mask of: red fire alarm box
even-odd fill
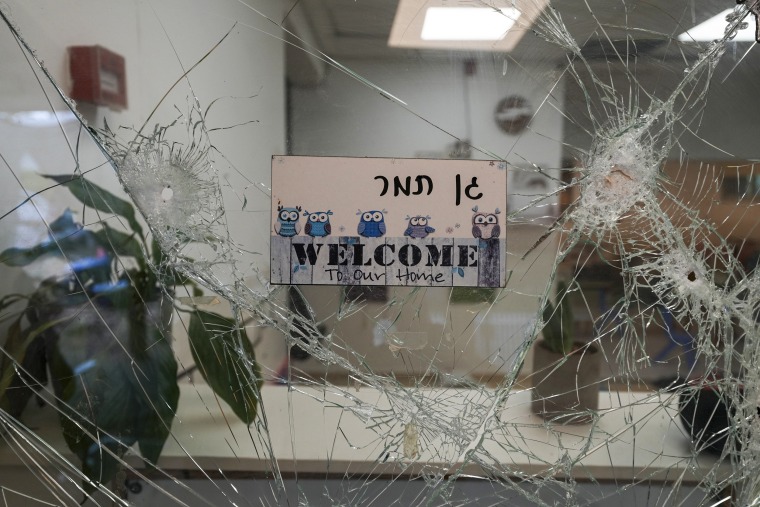
[[[127,103],[125,60],[122,56],[112,52],[100,46],[73,46],[68,48],[70,73],[73,84],[70,97],[76,101],[86,102],[119,110],[126,109]]]

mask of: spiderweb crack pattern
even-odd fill
[[[268,414],[266,394],[259,393],[260,414],[247,435],[267,469],[268,491],[247,504],[379,505],[383,496],[395,495],[412,505],[492,505],[511,501],[534,505],[597,505],[627,490],[648,486],[652,505],[714,505],[733,500],[739,505],[755,505],[760,497],[758,410],[760,383],[758,329],[760,274],[745,267],[727,238],[680,193],[665,166],[699,128],[718,65],[749,15],[758,16],[758,1],[740,2],[726,21],[725,36],[702,46],[699,53],[667,64],[683,70],[674,86],[656,94],[642,85],[628,54],[621,54],[610,33],[621,29],[600,19],[602,9],[583,2],[595,24],[592,35],[611,48],[604,66],[590,60],[586,43],[565,22],[559,4],[546,6],[530,33],[564,52],[561,75],[580,89],[591,141],[589,150],[577,150],[581,163],[573,180],[554,178],[574,200],[550,227],[544,215],[528,224],[548,231],[524,254],[557,250],[541,293],[532,294],[534,319],[520,329],[526,338],[517,349],[480,360],[500,364],[497,381],[456,377],[438,357],[444,347],[465,350],[490,317],[503,311],[501,301],[524,290],[514,280],[492,300],[467,310],[469,340],[454,341],[451,296],[434,304],[445,308],[440,341],[430,349],[405,345],[396,328],[422,322],[425,302],[436,297],[432,288],[396,292],[380,305],[341,294],[329,301],[331,316],[320,314],[324,302],[297,295],[302,304],[293,308],[294,293],[267,284],[267,265],[231,232],[232,192],[246,209],[249,194],[260,208],[269,206],[267,181],[250,181],[243,191],[227,180],[231,165],[216,143],[216,127],[191,85],[194,76],[183,67],[189,97],[172,104],[175,110],[188,110],[148,134],[141,129],[85,128],[84,118],[72,107],[81,136],[103,151],[125,193],[140,213],[161,253],[151,268],[157,275],[172,273],[228,303],[235,326],[273,334],[289,348],[297,347],[327,371],[346,372],[347,382],[315,377],[289,361],[283,370],[264,373],[286,385],[289,414]],[[618,302],[600,314],[583,297],[579,274],[569,297],[582,300],[600,343],[616,336],[615,357],[604,358],[616,367],[600,383],[624,383],[583,429],[517,414],[526,401],[521,370],[545,323],[540,309],[565,269],[578,273],[595,257],[613,258],[623,281]],[[320,494],[306,493],[296,471],[294,495],[277,459],[277,426],[288,420],[293,455],[298,462],[295,428],[300,399],[341,413],[331,443],[326,443],[325,468],[330,469],[340,444],[372,456],[367,477],[354,476],[349,467],[338,480],[326,476]],[[669,456],[663,449],[636,448],[644,428],[662,419],[674,433],[685,433],[677,414],[678,395],[695,398],[705,389],[715,391],[731,407],[725,448],[717,459],[708,463],[694,449],[685,456]],[[86,489],[99,492],[89,502],[129,505],[113,487],[88,481],[64,453],[49,446],[2,408],[0,422],[2,439],[61,505],[75,504]],[[631,393],[641,370],[655,362],[647,351],[647,336],[668,314],[692,337],[695,356],[714,375],[692,376],[687,383],[675,381],[659,392]],[[393,355],[411,371],[419,363],[424,373],[406,380],[380,370],[339,328],[358,319],[384,325],[374,331],[381,341],[395,336]],[[184,486],[173,490],[170,467],[159,467],[148,473],[120,451],[115,454],[122,469],[152,487],[163,502],[213,504],[213,499]],[[287,43],[316,58],[412,117],[449,132],[388,91],[289,32]],[[615,480],[614,492],[605,491],[596,457],[613,464],[615,454],[630,451],[650,462],[633,470],[631,480]],[[5,15],[19,50],[51,95],[62,90]],[[229,480],[214,481],[199,463],[196,470],[232,505],[240,504],[239,495],[228,492]],[[34,387],[26,365],[6,346],[2,355],[29,387]],[[250,362],[230,380],[241,387],[258,383],[257,365]],[[461,498],[459,490],[472,477],[483,486],[474,498]],[[279,28],[290,26],[250,6],[252,16]],[[240,334],[225,353],[246,358]],[[233,28],[198,63],[224,49]],[[357,424],[373,437],[356,441],[349,430]],[[39,395],[51,408],[59,401],[51,389]],[[612,66],[623,75],[627,89],[614,84]],[[699,175],[702,187],[714,186],[708,169]],[[525,209],[546,206],[547,195],[540,195]],[[113,215],[100,211],[93,225],[111,221]],[[654,485],[664,474],[672,487],[661,489]],[[118,437],[91,434],[95,442]],[[510,217],[511,225],[521,225],[517,211]],[[480,153],[494,154],[490,147],[474,147]],[[71,153],[81,175],[79,152]],[[217,421],[232,434],[233,423]],[[64,480],[52,479],[51,466]],[[528,170],[545,173],[536,163]],[[657,33],[670,43],[673,35]]]

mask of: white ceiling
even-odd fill
[[[551,4],[588,59],[606,62],[614,60],[616,53],[649,57],[662,60],[692,58],[697,54],[698,47],[692,44],[678,43],[675,39],[681,33],[733,4],[733,0],[554,0]],[[292,0],[284,25],[305,41],[310,50],[306,52],[295,46],[304,46],[304,42],[290,37],[292,44],[287,53],[289,78],[296,83],[306,84],[317,82],[325,71],[323,63],[319,62],[320,52],[338,61],[360,58],[426,59],[457,56],[464,58],[473,57],[473,51],[429,50],[394,48],[388,47],[388,40],[399,0]],[[566,61],[566,51],[557,45],[548,43],[533,33],[527,33],[509,56],[515,60],[526,59],[557,63]],[[756,57],[760,51],[753,51],[751,57]]]

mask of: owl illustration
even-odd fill
[[[407,216],[408,226],[403,235],[415,238],[426,238],[430,233],[435,232],[434,228],[428,225],[429,216],[423,216],[420,215],[412,217]]]
[[[498,208],[492,213],[479,212],[477,206],[472,208],[474,214],[472,220],[472,233],[475,238],[486,240],[488,239],[497,238],[500,236],[500,227],[497,215],[501,212]]]
[[[329,216],[334,213],[330,210],[327,211],[311,213],[306,211],[302,214],[308,218],[303,231],[308,235],[314,237],[324,237],[331,234],[331,225]]]
[[[281,236],[286,237],[292,237],[298,235],[300,232],[300,226],[298,221],[301,210],[301,206],[293,207],[284,207],[278,204],[278,210],[277,221],[274,225],[275,232]]]
[[[381,211],[375,210],[362,212],[360,209],[357,214],[361,216],[358,226],[358,234],[367,238],[382,237],[386,232],[386,225],[384,219],[384,213],[387,213],[386,209]]]

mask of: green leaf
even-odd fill
[[[23,352],[25,348],[23,345],[24,340],[21,322],[23,317],[23,313],[9,326],[6,335],[6,339],[3,346],[4,352],[0,357],[0,407],[6,410],[10,410],[10,401],[6,392],[12,381],[14,373],[13,364],[19,357],[23,357]]]
[[[34,338],[24,352],[21,367],[17,372],[11,365],[7,365],[13,374],[9,387],[0,398],[0,404],[12,417],[19,418],[22,414],[30,398],[47,384],[47,364],[45,352],[45,338],[43,334]]]
[[[177,381],[177,364],[169,339],[169,319],[173,309],[170,301],[167,299],[160,302],[153,302],[142,308],[143,312],[148,311],[143,318],[145,338],[143,345],[144,350],[134,351],[139,369],[132,378],[135,382],[135,389],[142,394],[143,401],[139,405],[140,414],[137,419],[138,427],[137,436],[141,454],[150,463],[155,465],[170,431],[177,407],[180,393]],[[135,340],[133,345],[137,346],[139,342]]]
[[[144,253],[135,233],[130,234],[119,231],[109,226],[103,221],[102,229],[94,233],[98,240],[101,244],[119,257],[132,257],[138,259],[143,259]]]
[[[49,239],[29,248],[10,248],[0,253],[0,262],[13,267],[20,267],[28,265],[34,262],[44,255],[50,255],[64,258],[72,263],[84,260],[92,260],[103,253],[98,251],[102,243],[93,232],[83,229],[81,225],[74,222],[72,213],[68,209],[50,224]],[[108,265],[99,266],[95,262],[92,268],[81,268],[77,270],[82,281],[92,278],[98,281],[107,278],[110,270]]]
[[[166,258],[158,242],[154,236],[151,243],[152,259],[156,266],[161,266],[160,271],[161,275],[159,280],[162,285],[170,287],[179,286],[186,286],[191,288],[191,292],[194,297],[199,297],[203,295],[203,292],[193,280],[178,271],[169,264],[162,266]],[[192,262],[192,259],[186,259],[187,261]]]
[[[142,228],[136,218],[134,206],[127,201],[120,198],[80,176],[64,175],[42,175],[45,177],[53,180],[62,185],[67,187],[77,199],[85,205],[99,211],[109,213],[114,213],[125,218],[132,229],[141,236],[143,235]]]
[[[155,463],[168,436],[179,398],[179,389],[176,382],[176,363],[166,334],[162,332],[168,321],[158,302],[140,303],[134,287],[127,287],[119,299],[136,301],[126,307],[115,306],[110,297],[102,296],[92,301],[93,305],[65,307],[59,313],[71,316],[71,323],[52,329],[48,355],[52,382],[58,398],[64,437],[69,447],[82,461],[82,469],[89,479],[102,484],[108,482],[120,468],[119,458],[136,442],[147,461]]]
[[[59,400],[60,420],[67,445],[82,461],[82,468],[90,479],[103,483],[108,481],[118,468],[113,457],[99,448],[103,445],[120,455],[137,440],[133,434],[135,397],[128,380],[131,373],[129,363],[130,359],[121,342],[128,340],[123,336],[125,327],[129,325],[129,311],[114,311],[96,302],[94,307],[87,303],[83,305],[67,306],[59,310],[58,314],[68,316],[71,320],[64,326],[56,326],[51,329],[48,354],[52,384]],[[115,339],[110,330],[123,340]],[[123,443],[124,448],[120,449],[119,441]]]
[[[57,245],[53,242],[45,242],[30,248],[20,248],[12,247],[0,252],[0,263],[13,267],[21,267],[26,266],[32,263],[42,256],[57,250]]]
[[[162,264],[164,260],[164,254],[158,242],[154,236],[151,241],[151,254],[154,264],[158,265]]]
[[[65,322],[71,318],[71,316],[65,316],[62,318],[48,321],[33,328],[22,328],[21,323],[21,317],[10,326],[8,333],[8,337],[4,347],[15,363],[23,363],[28,349],[37,338],[48,330]],[[14,380],[15,371],[10,365],[11,363],[3,364],[2,376],[0,376],[0,399]]]
[[[262,382],[259,365],[256,361],[253,348],[249,341],[244,329],[240,328],[235,320],[213,313],[194,309],[191,313],[189,336],[192,355],[202,375],[214,392],[228,403],[237,416],[249,426],[255,419],[260,389]]]
[[[13,293],[0,297],[0,312],[6,308],[11,306],[17,302],[21,300],[28,300],[29,297],[22,294]],[[0,318],[0,323],[4,319]]]

